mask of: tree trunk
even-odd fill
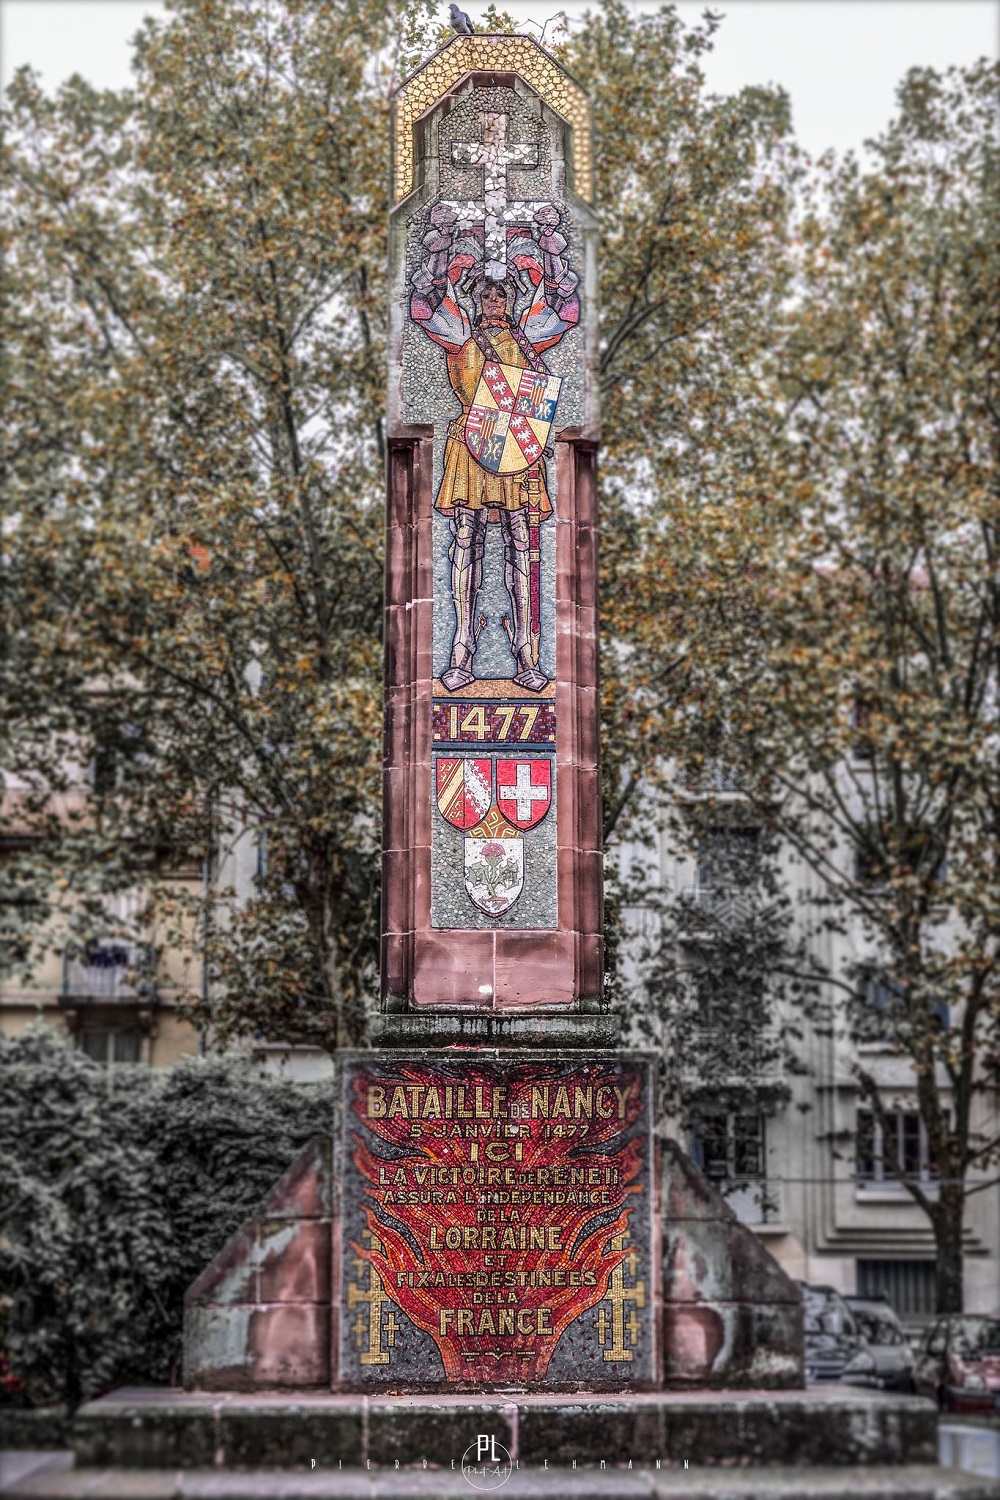
[[[942,1184],[937,1202],[931,1215],[935,1237],[937,1257],[936,1270],[936,1310],[938,1314],[959,1313],[963,1311],[964,1294],[962,1240],[965,1196],[961,1184]]]

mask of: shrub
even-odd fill
[[[178,1369],[184,1291],[312,1136],[330,1130],[331,1091],[263,1078],[244,1060],[209,1058],[188,1060],[159,1075],[135,1067],[107,1072],[48,1033],[0,1041],[0,1222],[0,1293],[7,1372],[0,1396],[36,1404],[60,1400],[75,1405],[124,1380],[163,1382]]]

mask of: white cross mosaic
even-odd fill
[[[452,142],[452,164],[482,166],[484,171],[484,191],[482,200],[443,200],[455,212],[460,227],[483,224],[485,237],[484,258],[486,275],[491,279],[503,280],[507,267],[507,226],[531,226],[538,209],[553,206],[546,200],[516,200],[509,197],[508,170],[513,167],[537,167],[539,163],[539,146],[533,143],[507,143],[508,117],[505,113],[484,113],[483,118],[483,141]]]

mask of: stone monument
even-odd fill
[[[340,1114],[334,1142],[316,1143],[188,1294],[185,1381],[199,1387],[331,1386],[342,1391],[653,1390],[666,1383],[800,1385],[801,1312],[797,1290],[687,1161],[655,1136],[655,1058],[621,1049],[617,1019],[602,1012],[602,849],[598,752],[596,263],[591,106],[585,91],[533,40],[519,35],[457,36],[403,83],[394,100],[390,276],[382,997],[371,1049],[338,1056]]]
[[[389,388],[382,996],[369,1047],[336,1057],[338,1107],[330,1132],[312,1142],[186,1294],[183,1392],[119,1390],[82,1408],[73,1427],[80,1493],[104,1493],[100,1464],[159,1466],[169,1488],[179,1467],[318,1466],[308,1493],[343,1494],[344,1468],[437,1466],[476,1488],[495,1488],[519,1467],[739,1465],[739,1495],[758,1492],[743,1465],[897,1465],[881,1494],[930,1493],[904,1465],[934,1463],[936,1414],[930,1403],[857,1391],[802,1392],[802,1306],[798,1290],[678,1148],[656,1132],[656,1058],[622,1048],[616,1018],[603,1012],[596,624],[596,289],[590,104],[584,91],[530,38],[458,35],[403,84],[395,100]],[[767,1493],[804,1494],[795,1474]],[[935,1494],[958,1493],[935,1472]],[[557,1472],[547,1493],[568,1492]]]

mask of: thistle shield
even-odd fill
[[[468,450],[477,463],[494,475],[516,475],[537,464],[541,458],[553,423],[562,380],[559,376],[486,360],[466,421],[465,439]]]
[[[492,917],[500,916],[516,902],[523,888],[524,874],[524,845],[519,838],[490,838],[465,837],[465,886],[470,899],[479,910]]]

